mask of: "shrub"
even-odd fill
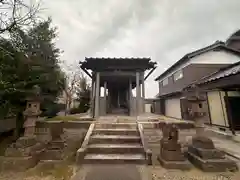
[[[74,114],[83,113],[83,110],[79,108],[71,108],[69,112],[70,114]]]
[[[57,113],[63,110],[64,110],[65,105],[64,104],[48,103],[48,105],[47,103],[43,109],[42,107],[42,112],[41,116],[50,117],[48,118],[54,117],[58,114]]]

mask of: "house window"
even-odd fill
[[[163,86],[167,85],[168,83],[168,78],[165,78],[162,82]]]
[[[176,73],[174,73],[173,77],[174,75],[174,81],[176,81],[182,78],[183,78],[183,74],[182,70],[177,71]]]

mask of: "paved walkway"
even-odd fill
[[[174,170],[170,170],[163,168],[159,165],[155,166],[133,165],[124,165],[126,164],[118,165],[114,165],[108,164],[110,165],[84,165],[79,168],[79,170],[71,180],[239,180],[240,174],[239,172],[235,173],[230,172],[216,173],[209,173],[203,172],[193,167],[192,169],[188,171]]]
[[[235,142],[232,140],[226,140],[214,137],[211,139],[213,140],[216,147],[221,150],[225,152],[229,155],[233,156],[238,159],[240,160],[240,143],[236,142]]]
[[[71,180],[151,180],[148,175],[149,175],[148,171],[146,166],[142,165],[131,165],[121,164],[123,165],[110,164],[106,165],[102,164],[100,165],[84,165],[80,167],[80,169],[74,176]]]

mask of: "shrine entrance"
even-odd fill
[[[147,78],[154,71],[156,67],[156,63],[150,61],[150,58],[86,58],[84,62],[80,62],[81,68],[92,80],[91,106],[91,110],[93,117],[97,117],[102,116],[109,114],[128,115],[133,116],[138,115],[145,112],[145,87],[144,83]],[[133,96],[133,91],[136,87],[136,97]],[[150,70],[146,76],[144,76],[146,70]]]

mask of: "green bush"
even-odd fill
[[[49,118],[57,116],[57,113],[64,110],[65,106],[64,104],[48,103],[47,104],[43,104],[46,106],[42,108],[42,112],[41,116],[47,117]]]
[[[83,113],[84,111],[82,109],[78,108],[71,108],[69,112],[70,114],[74,114]]]
[[[76,121],[81,120],[77,117],[73,116],[56,116],[52,118],[48,118],[45,120],[50,121]]]

